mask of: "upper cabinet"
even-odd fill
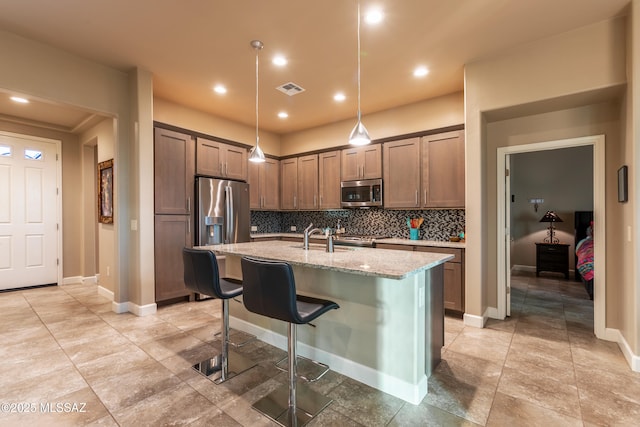
[[[319,168],[318,191],[319,196],[318,205],[319,209],[337,209],[341,207],[340,200],[340,168],[341,160],[340,151],[332,151],[319,154],[318,157]]]
[[[245,148],[240,147],[220,142],[198,137],[196,151],[196,174],[245,181],[247,180],[247,152]]]
[[[385,208],[420,208],[420,200],[419,196],[421,179],[420,174],[420,139],[416,137],[403,140],[388,142],[383,144],[384,161],[383,176],[384,193],[383,202]]]
[[[465,204],[465,151],[464,130],[460,130],[422,137],[422,188],[423,206],[428,208],[432,207],[445,208],[464,208]]]
[[[190,214],[193,202],[192,197],[194,185],[194,160],[195,156],[194,141],[190,135],[164,129],[156,128],[154,138],[154,179],[155,213],[160,214],[186,215]]]
[[[292,210],[298,208],[297,200],[298,180],[298,158],[288,158],[280,161],[280,167],[281,177],[280,181],[281,185],[281,201],[280,205],[282,210]]]
[[[250,209],[277,210],[280,208],[280,161],[273,159],[267,157],[263,163],[248,162],[249,166],[250,202]]]
[[[368,179],[382,178],[382,156],[380,143],[365,146],[350,148],[342,150],[341,168],[341,180],[346,181]]]
[[[309,155],[298,157],[298,174],[297,209],[304,209],[309,210],[318,208],[318,155]]]

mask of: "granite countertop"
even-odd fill
[[[224,255],[249,256],[263,259],[284,261],[294,265],[309,267],[362,275],[395,279],[402,279],[444,263],[453,258],[453,255],[427,252],[409,252],[379,249],[336,246],[334,254],[325,252],[325,243],[312,243],[308,251],[303,250],[301,243],[285,241],[263,241],[200,247]]]
[[[414,240],[398,238],[377,239],[376,242],[390,244],[417,246],[425,246],[440,247],[465,249],[465,242],[436,241],[430,240]],[[303,233],[252,233],[250,237],[257,239],[261,238],[286,237],[290,237],[303,238]],[[321,234],[315,234],[309,237],[311,239],[325,240],[325,236]]]

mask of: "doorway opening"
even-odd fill
[[[604,135],[592,136],[542,142],[522,145],[498,148],[497,153],[498,187],[497,191],[498,233],[497,239],[498,245],[498,288],[498,317],[503,319],[510,314],[511,242],[511,194],[509,174],[509,167],[512,154],[526,153],[575,147],[592,146],[593,166],[593,215],[595,226],[593,231],[594,247],[594,332],[597,337],[604,339],[605,333],[606,287],[604,270],[605,262],[605,227],[596,224],[605,224],[605,139]]]

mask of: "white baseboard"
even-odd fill
[[[513,265],[511,269],[512,272],[516,271],[529,272],[535,273],[536,272],[536,268],[535,266],[523,265]]]
[[[298,355],[322,362],[330,366],[333,371],[340,373],[375,388],[416,405],[422,401],[428,390],[428,380],[425,374],[416,386],[394,377],[379,372],[369,367],[300,342],[297,345]],[[230,326],[241,331],[254,335],[260,340],[283,350],[287,351],[287,337],[239,319],[230,316]]]
[[[67,277],[63,278],[62,283],[60,284],[64,285],[77,284],[81,284],[83,283],[83,279],[82,276],[70,276],[72,277]]]
[[[82,283],[87,285],[94,284],[94,285],[97,284],[97,277],[95,276],[90,276],[86,277],[83,277],[82,279]]]
[[[484,328],[487,318],[486,319],[486,314],[482,316],[473,315],[466,312],[463,316],[464,325],[466,326],[470,326],[478,328]]]
[[[486,323],[486,319],[490,318],[493,319],[504,320],[498,317],[498,309],[495,307],[487,307],[484,314],[485,323]]]
[[[114,301],[114,294],[111,290],[107,289],[102,286],[98,286],[98,294],[110,300],[110,301]]]
[[[640,356],[634,354],[631,348],[626,340],[619,330],[611,328],[605,328],[605,339],[612,341],[617,343],[629,365],[632,370],[636,372],[640,372]]]
[[[157,313],[157,304],[155,303],[141,306],[137,304],[129,302],[118,303],[114,301],[112,303],[112,311],[119,314],[129,312],[136,315],[141,317]]]

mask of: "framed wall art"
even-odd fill
[[[626,165],[625,165],[618,169],[618,202],[628,202],[628,169]]]
[[[112,159],[98,163],[98,174],[97,178],[98,192],[98,219],[100,223],[109,224],[113,224],[113,190],[114,178],[113,159]]]

